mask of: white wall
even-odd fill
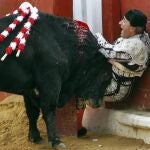
[[[90,28],[90,30],[94,33],[98,32],[102,33],[102,3],[101,5],[102,1],[103,0],[73,0],[73,17],[74,19],[82,21],[87,23]]]
[[[140,139],[144,141],[145,143],[150,144],[150,112],[146,111],[136,110],[132,109],[120,110],[107,109],[103,107],[101,107],[96,109],[90,108],[92,107],[87,106],[84,112],[84,114],[82,122],[83,126],[87,128],[89,132],[90,131],[95,132],[101,134],[99,135],[105,134],[109,134],[127,137],[129,138]]]

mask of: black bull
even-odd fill
[[[52,146],[57,147],[62,144],[55,132],[55,123],[54,125],[56,107],[61,107],[67,103],[72,97],[81,97],[91,100],[92,104],[99,105],[104,94],[104,92],[111,79],[111,66],[103,55],[98,51],[99,47],[95,38],[90,31],[85,30],[81,35],[76,30],[76,26],[73,21],[58,17],[40,13],[39,18],[32,28],[31,32],[24,51],[20,55],[18,59],[15,52],[11,55],[10,55],[2,62],[0,62],[0,90],[12,93],[20,94],[24,96],[27,115],[29,119],[29,139],[34,142],[37,143],[41,141],[39,130],[37,128],[37,121],[41,109],[43,117],[46,124],[48,137],[48,141],[52,142]],[[6,48],[17,34],[23,24],[21,24],[2,42],[0,44],[0,56],[3,56]],[[16,16],[8,16],[0,19],[0,33],[13,21]]]

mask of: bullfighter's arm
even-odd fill
[[[95,36],[97,38],[98,44],[99,44],[101,48],[99,50],[106,58],[115,60],[119,62],[129,62],[133,59],[131,57],[128,53],[121,51],[116,51],[118,52],[114,51],[113,47],[114,49],[114,44],[111,44],[107,41],[105,39],[100,33],[96,33]],[[115,44],[117,42],[116,40]]]

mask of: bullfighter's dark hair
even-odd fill
[[[128,11],[125,15],[126,19],[130,22],[131,26],[136,27],[140,27],[145,31],[146,31],[147,17],[142,11],[136,9],[132,9]]]

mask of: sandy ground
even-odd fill
[[[44,140],[43,144],[39,145],[34,144],[30,143],[27,139],[28,127],[28,121],[26,116],[23,102],[19,100],[22,99],[20,96],[13,95],[11,96],[10,96],[0,103],[0,150],[51,150],[47,142],[46,132],[45,130],[45,126],[41,117],[40,117],[38,126],[41,132],[41,134]],[[150,145],[148,145],[144,144],[141,140],[129,139],[127,138],[110,135],[97,135],[93,133],[87,133],[89,134],[85,137],[80,139],[74,136],[63,136],[61,137],[63,141],[67,144],[68,150],[150,150]]]

